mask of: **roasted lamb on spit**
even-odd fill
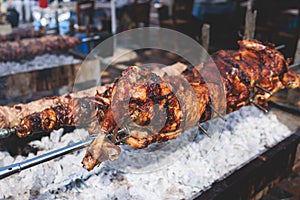
[[[15,40],[15,39],[32,38],[36,38],[42,36],[40,32],[38,31],[36,31],[32,28],[24,28],[16,27],[18,28],[13,28],[12,33],[8,34],[0,35],[0,42],[11,41]]]
[[[30,38],[24,39],[17,41],[12,41],[2,42],[0,45],[0,60],[5,61],[17,60],[23,58],[34,55],[38,55],[55,51],[62,50],[66,50],[72,48],[81,43],[80,39],[76,37],[72,37],[57,35],[49,35],[38,38]]]
[[[133,66],[124,70],[119,78],[103,92],[97,92],[95,97],[73,98],[66,103],[62,103],[28,115],[24,117],[13,127],[19,137],[24,137],[42,131],[50,131],[67,125],[78,126],[88,126],[88,132],[97,138],[90,144],[82,162],[87,171],[92,169],[103,161],[109,159],[116,159],[120,152],[118,136],[118,130],[125,127],[130,133],[120,141],[134,148],[144,148],[155,142],[162,142],[176,138],[182,131],[212,118],[216,106],[227,113],[237,110],[243,106],[253,104],[263,108],[267,105],[267,101],[272,94],[281,89],[286,88],[300,88],[300,75],[288,69],[289,61],[284,59],[283,55],[270,44],[265,44],[252,40],[239,41],[240,49],[236,51],[228,50],[221,50],[212,55],[213,60],[220,74],[220,80],[216,80],[215,72],[209,70],[212,62],[205,63],[196,67],[187,67],[177,75],[167,74],[160,76],[146,69]],[[222,99],[222,91],[225,98],[225,106],[216,104],[212,105],[212,101],[216,99]]]

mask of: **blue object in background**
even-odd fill
[[[76,49],[77,51],[85,54],[89,53],[88,50],[88,46],[86,42],[83,42],[77,46]],[[76,33],[75,36],[81,39],[87,38],[86,37],[86,35],[82,33]]]
[[[70,21],[69,20],[65,20],[59,23],[59,30],[60,34],[62,34],[63,35],[68,33],[70,29]]]
[[[234,1],[229,1],[227,2],[215,3],[199,2],[195,2],[194,7],[193,5],[193,10],[192,12],[194,16],[201,20],[205,19],[205,15],[216,15],[229,14],[229,15],[234,13],[236,6],[236,2]]]
[[[70,12],[70,17],[71,18],[66,20],[60,21],[59,22],[59,31],[61,35],[63,35],[67,34],[70,30],[70,20],[72,18],[75,22],[76,25],[77,21],[76,13]],[[94,21],[94,28],[100,30],[104,28],[101,19],[105,19],[108,18],[108,14],[103,10],[99,9],[101,10],[95,10]],[[84,42],[79,45],[76,48],[77,51],[85,54],[89,53],[88,51],[88,47],[87,42]],[[55,28],[56,26],[56,22],[54,18],[50,18],[52,19],[47,19],[45,24],[44,23],[44,27]],[[41,20],[34,19],[33,25],[34,29],[38,31],[40,27],[43,27]],[[73,36],[80,38],[81,39],[87,38],[86,34],[84,33],[77,33]],[[90,44],[92,49],[94,45],[92,41]]]
[[[40,18],[38,18],[38,19],[34,17],[33,25],[35,30],[39,30],[40,26],[41,27],[55,28],[57,26],[55,18],[53,17],[49,18],[51,17],[46,18],[46,14],[42,13],[40,13]],[[59,31],[61,35],[63,35],[69,32],[70,28],[70,20],[66,18],[63,19],[59,17]],[[71,18],[73,17],[71,12],[70,14]],[[66,14],[65,12],[64,14]],[[68,17],[68,14],[67,15]]]
[[[59,31],[61,35],[64,35],[68,33],[70,29],[70,21],[68,20],[63,20],[65,21],[60,21],[59,24]],[[35,30],[38,31],[40,27],[42,27],[41,23],[38,21],[34,21],[33,24]],[[53,20],[51,20],[47,26],[47,27],[51,28],[55,28],[56,27],[56,23],[54,18]]]

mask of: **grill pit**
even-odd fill
[[[21,172],[18,174],[0,181],[0,198],[25,199],[31,198],[38,199],[52,199],[56,198],[75,199],[154,199],[189,199],[201,194],[213,186],[214,182],[219,181],[232,174],[264,152],[292,134],[293,128],[289,128],[277,118],[288,119],[281,114],[278,118],[274,111],[266,115],[254,107],[245,107],[226,116],[227,120],[222,133],[214,132],[210,138],[200,134],[196,127],[183,133],[181,137],[167,143],[158,144],[146,149],[135,150],[123,145],[120,158],[113,162],[106,162],[93,170],[89,173],[81,167],[81,160],[84,155],[84,150],[76,152]],[[89,136],[84,129],[75,129],[72,133],[62,134],[63,130],[55,131],[39,140],[31,141],[30,145],[38,150],[36,155],[41,155],[54,149],[58,149],[74,142],[85,140]],[[13,157],[4,151],[0,151],[0,166],[4,166],[33,157],[31,152],[28,157],[20,156]]]

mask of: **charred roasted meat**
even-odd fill
[[[222,76],[222,80],[224,84],[227,101],[227,113],[234,111],[245,105],[249,104],[250,100],[258,104],[265,106],[267,105],[267,101],[270,96],[277,91],[284,88],[295,88],[299,87],[299,75],[292,71],[288,71],[289,60],[285,60],[283,55],[278,51],[274,47],[272,44],[263,44],[257,41],[251,40],[244,40],[239,42],[240,47],[239,51],[223,50],[217,52],[212,55],[213,60],[217,66]]]
[[[27,116],[22,119],[20,124],[16,127],[18,137],[22,137],[38,132],[47,132],[52,130],[56,130],[64,126],[81,126],[81,121],[88,122],[92,119],[92,114],[90,111],[94,110],[94,101],[89,98],[85,98],[81,99],[72,99],[69,103],[64,105],[60,105],[46,109],[41,112],[37,112]]]
[[[25,28],[17,27],[12,29],[12,33],[8,34],[0,35],[0,42],[11,41],[18,39],[29,38],[36,38],[42,36],[40,32],[41,31],[37,31],[32,28]]]
[[[72,37],[57,35],[47,35],[49,36],[45,36],[38,38],[32,38],[24,39],[17,41],[12,41],[2,42],[0,45],[0,60],[5,61],[17,60],[20,59],[34,55],[39,55],[45,53],[61,50],[64,50],[72,48],[81,43],[80,39],[76,37]]]
[[[72,99],[81,98],[94,98],[95,94],[95,91],[99,91],[97,92],[102,93],[110,86],[109,84],[104,87],[102,86],[97,86],[89,89],[71,93],[61,96],[56,96],[44,98],[24,104],[20,103],[13,106],[0,106],[0,129],[1,129],[9,127],[14,127],[19,125],[21,120],[27,116],[37,112],[43,111],[45,109],[52,107],[61,106],[65,106],[69,105],[69,104]]]
[[[208,62],[198,67],[187,67],[178,74],[163,73],[159,75],[143,68],[133,66],[124,70],[119,78],[103,92],[97,92],[94,98],[76,98],[67,103],[64,103],[24,117],[16,128],[17,134],[21,137],[40,131],[49,131],[67,125],[83,126],[88,125],[90,133],[97,137],[90,145],[82,162],[85,168],[89,170],[106,159],[116,159],[121,151],[117,145],[118,129],[125,127],[131,133],[122,141],[134,148],[145,148],[151,143],[164,141],[176,138],[182,131],[195,125],[199,122],[203,122],[212,118],[212,112],[216,107],[229,113],[252,103],[264,106],[271,95],[280,89],[287,88],[300,88],[300,78],[298,74],[288,70],[289,62],[285,60],[282,54],[271,45],[252,40],[239,41],[240,49],[237,51],[226,51],[222,50],[212,54],[213,62]],[[219,77],[212,68],[216,65]],[[111,141],[107,141],[107,135],[112,135]],[[225,101],[225,106],[221,103]],[[213,102],[215,108],[211,106]]]

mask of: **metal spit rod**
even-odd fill
[[[295,68],[300,66],[300,63],[295,63],[293,64],[288,66],[289,69]]]
[[[92,136],[91,139],[81,142],[76,143],[72,145],[61,148],[45,154],[35,157],[31,159],[27,160],[17,163],[1,168],[0,169],[0,179],[2,179],[17,173],[21,172],[21,171],[32,167],[37,165],[54,159],[70,153],[74,151],[82,149],[86,147],[92,142],[94,138]],[[126,126],[118,131],[115,139],[116,139],[115,143],[119,143],[130,136],[129,130]],[[113,134],[107,134],[107,135],[106,139],[112,142],[111,139],[113,138]],[[7,134],[8,130],[5,131],[1,130],[0,131],[1,131]],[[11,131],[15,131],[15,129],[11,129]]]
[[[286,47],[283,43],[282,45],[276,46],[275,49],[278,50],[282,49]]]
[[[1,168],[0,169],[0,179],[2,179],[17,173],[21,172],[21,171],[37,165],[51,160],[67,154],[80,149],[84,148],[90,144],[92,140],[92,139],[76,143],[72,145],[47,153],[22,162],[17,163]]]
[[[100,39],[101,37],[98,35],[96,35],[92,37],[89,37],[81,39],[82,42],[86,42]]]

